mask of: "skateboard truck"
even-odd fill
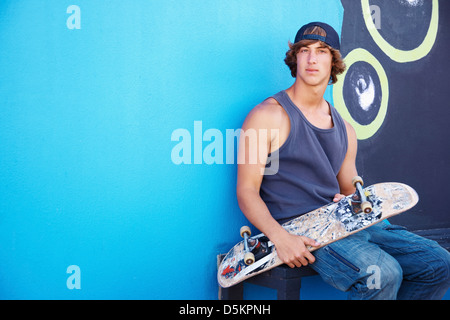
[[[362,187],[363,185],[363,181],[361,177],[357,176],[352,179],[352,183],[356,189],[356,190],[352,197],[352,204],[353,212],[356,214],[361,212],[362,211],[367,214],[372,212],[372,204],[368,199]]]
[[[244,249],[246,253],[245,253],[244,257],[244,261],[246,265],[250,265],[254,263],[255,261],[255,257],[253,253],[252,252],[251,253],[248,245],[248,241],[250,234],[251,236],[251,231],[249,227],[247,226],[242,226],[240,230],[240,234],[244,239]]]
[[[244,261],[246,265],[252,265],[255,261],[260,259],[271,253],[271,249],[268,244],[269,239],[265,236],[254,239],[250,239],[251,233],[251,229],[247,226],[243,226],[240,230],[240,234],[244,239],[244,250],[245,254],[244,257]]]

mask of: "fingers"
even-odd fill
[[[307,237],[301,236],[300,238],[303,243],[303,245],[298,251],[294,258],[290,260],[287,264],[292,268],[297,267],[306,266],[315,262],[315,258],[311,252],[306,248],[307,244],[309,246],[315,247],[320,246],[320,243],[312,239]]]
[[[307,250],[303,256],[300,256],[296,257],[289,262],[285,263],[291,268],[306,266],[309,264],[312,264],[315,260],[314,256]]]
[[[310,238],[303,236],[299,236],[286,233],[283,241],[274,242],[278,255],[281,260],[291,268],[305,266],[314,262],[315,260],[314,256],[310,252],[307,247],[317,247],[321,245],[318,242]]]
[[[338,202],[343,198],[346,196],[342,194],[336,194],[334,197],[333,202]]]
[[[316,247],[320,246],[320,243],[316,241],[313,239],[303,236],[301,236],[301,238],[304,244],[307,245],[314,247]]]

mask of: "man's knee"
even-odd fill
[[[389,288],[394,291],[397,292],[401,285],[403,278],[403,272],[400,264],[393,258],[381,264],[380,269],[380,286],[383,290],[383,288]]]
[[[433,268],[434,273],[433,278],[434,276],[434,281],[438,283],[449,283],[450,281],[450,253],[446,250],[442,248],[441,247],[439,251],[438,257],[432,266]]]
[[[398,262],[391,257],[387,256],[375,265],[370,265],[366,271],[366,275],[363,280],[356,283],[354,287],[354,291],[349,296],[350,299],[376,299],[389,300],[396,299],[398,291],[402,283],[403,274],[402,269]]]

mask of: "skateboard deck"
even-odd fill
[[[311,238],[320,243],[320,247],[307,247],[312,251],[343,238],[410,209],[418,202],[418,196],[415,190],[406,184],[392,182],[394,183],[380,183],[369,186],[364,189],[360,188],[371,204],[372,212],[365,213],[354,199],[356,193],[345,197],[336,203],[331,203],[287,222],[281,225],[290,233]],[[284,263],[277,256],[275,247],[264,234],[247,237],[247,250],[244,240],[235,245],[222,260],[219,266],[217,276],[219,284],[224,288],[232,286],[251,277],[278,266]],[[250,250],[255,253],[254,263],[247,265],[245,256]]]

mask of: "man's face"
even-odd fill
[[[318,41],[310,45],[301,48],[297,54],[297,78],[309,85],[314,86],[320,85],[325,82],[327,85],[330,79],[332,64],[332,55],[330,50],[325,46],[321,44],[322,43]]]

